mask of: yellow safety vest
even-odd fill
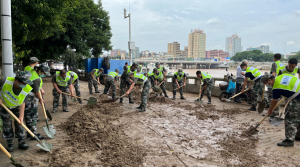
[[[68,74],[67,74],[65,79],[63,80],[60,75],[60,71],[57,71],[56,74],[56,79],[57,85],[64,87],[68,85],[68,81],[70,80],[71,76]]]

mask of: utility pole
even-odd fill
[[[127,12],[125,8],[124,10],[124,19],[129,18],[129,40],[128,44],[129,52],[130,61],[130,65],[132,65],[132,53],[131,53],[132,51],[135,47],[135,43],[131,41],[131,16],[130,12],[127,16]]]
[[[284,53],[284,58],[286,58],[286,43],[283,44],[285,44]]]
[[[2,53],[2,78],[9,77],[14,77],[13,70],[13,65],[12,46],[12,41],[11,14],[11,0],[1,0],[1,33]]]

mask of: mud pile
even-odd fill
[[[151,103],[158,103],[171,104],[175,104],[173,103],[175,102],[170,99],[163,96],[157,95],[159,96],[157,96],[153,94],[152,94],[148,96],[148,102]]]
[[[259,131],[252,126],[248,129],[246,129],[243,131],[241,136],[245,137],[249,137],[257,133]]]
[[[98,102],[96,105],[85,106],[80,109],[64,123],[58,127],[62,129],[69,135],[69,139],[65,140],[61,147],[52,151],[50,157],[47,161],[51,167],[66,166],[85,166],[87,161],[88,165],[97,166],[137,166],[141,165],[143,157],[145,156],[145,151],[140,147],[133,143],[128,137],[124,135],[119,125],[112,124],[112,121],[118,120],[121,115],[119,107],[122,104],[116,103],[107,103],[103,104]],[[89,157],[87,158],[83,158],[86,154],[94,156],[94,158]],[[101,96],[98,99],[104,100],[105,96]],[[95,162],[88,160],[94,159]]]
[[[227,136],[227,138],[226,138],[217,143],[223,147],[224,150],[219,151],[222,158],[223,156],[226,167],[227,166],[239,166],[256,167],[260,166],[264,163],[260,156],[257,154],[256,149],[255,151],[257,139],[253,138],[249,138],[245,139],[239,138],[232,136]]]
[[[193,113],[188,114],[194,116],[196,116],[199,120],[203,120],[210,119],[214,121],[217,120],[219,120],[220,117],[217,115],[211,115],[206,113],[202,111],[197,110]]]

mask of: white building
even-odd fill
[[[243,51],[243,47],[241,45],[241,38],[240,38],[236,35],[232,35],[231,37],[227,37],[226,40],[225,52],[228,52],[229,53],[229,57],[231,57],[235,55],[236,53],[241,52]]]

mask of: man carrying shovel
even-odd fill
[[[88,82],[88,87],[91,95],[92,94],[93,94],[92,88],[94,85],[95,91],[95,93],[100,93],[100,91],[98,89],[98,83],[100,83],[99,79],[100,77],[100,73],[101,75],[104,71],[104,69],[102,68],[98,69],[93,69],[90,73],[89,81]]]
[[[106,77],[105,86],[104,93],[102,94],[107,94],[109,90],[110,86],[112,89],[112,99],[116,98],[116,94],[117,86],[118,76],[119,70],[117,69],[115,69],[115,72],[109,72],[108,76]]]
[[[172,100],[175,100],[176,98],[176,92],[177,88],[181,88],[179,89],[180,91],[180,95],[181,95],[180,99],[185,100],[185,98],[183,96],[183,88],[186,84],[186,75],[183,71],[182,69],[178,69],[178,71],[174,73],[173,81],[172,86],[173,84],[173,96]]]
[[[76,95],[76,96],[81,97],[80,87],[79,83],[79,79],[78,74],[72,71],[68,71],[67,74],[68,75],[70,75],[72,79],[72,83],[75,89]],[[77,99],[80,104],[84,104],[82,102],[82,99],[78,98]]]
[[[283,74],[275,78],[275,76],[269,74],[263,76],[262,81],[266,84],[270,85],[272,87],[273,99],[271,102],[270,107],[268,111],[268,115],[271,115],[279,98],[283,96],[289,99],[289,103],[287,107],[285,116],[284,120],[285,126],[285,133],[286,139],[279,143],[277,143],[278,146],[291,147],[295,146],[294,145],[294,140],[299,141],[300,141],[300,126],[299,128],[300,122],[300,80],[296,77],[292,75],[288,74]]]
[[[31,57],[29,66],[25,67],[24,71],[29,73],[32,83],[31,87],[33,88],[31,92],[28,95],[25,100],[25,111],[26,125],[40,140],[44,139],[44,137],[37,133],[36,134],[37,129],[36,125],[38,120],[38,102],[40,102],[40,104],[44,103],[44,99],[43,101],[41,94],[43,95],[46,93],[45,92],[42,87],[43,82],[42,81],[42,77],[45,77],[46,75],[50,76],[50,72],[49,74],[50,69],[48,66],[44,65],[40,65],[37,69],[38,70],[34,70],[34,68],[39,62],[39,60],[35,57]],[[31,140],[35,140],[34,136],[33,138],[29,133],[27,133],[27,137],[31,137]]]
[[[10,108],[14,115],[19,118],[20,122],[23,123],[24,114],[25,106],[25,101],[24,103],[26,97],[32,89],[31,84],[32,86],[32,82],[30,79],[30,74],[24,71],[16,72],[16,78],[11,77],[3,78],[0,83],[1,88],[0,97],[0,104],[4,105],[8,108]],[[15,134],[13,131],[12,122],[12,118],[10,114],[0,105],[0,112],[1,118],[3,122],[3,138],[7,141],[9,153],[14,151],[13,142],[14,134],[17,139],[19,143],[18,148],[23,150],[27,150],[30,146],[25,143],[25,132],[22,126],[15,119],[14,123],[15,129]]]
[[[62,96],[63,100],[62,105],[64,113],[65,112],[69,112],[68,107],[68,99],[66,94],[63,94],[61,92],[68,93],[70,88],[71,95],[73,98],[73,89],[71,76],[68,74],[67,74],[66,70],[60,70],[62,71],[57,71],[55,75],[53,75],[52,79],[53,87],[54,87],[52,91],[54,97],[53,100],[53,113],[57,112],[59,103],[60,93]]]
[[[120,95],[121,97],[124,93],[125,95],[126,87],[128,88],[131,87],[132,82],[133,83],[132,79],[127,75],[131,72],[133,72],[134,73],[138,66],[139,65],[135,62],[133,62],[132,66],[124,66],[123,72],[121,76],[121,81],[120,86],[121,92],[120,90]],[[131,92],[129,95],[129,103],[134,103],[131,96]],[[123,103],[123,98],[120,98],[120,103]]]
[[[199,79],[200,77],[201,82],[203,82],[202,90],[200,90],[199,94],[201,94],[201,97],[195,101],[201,101],[203,97],[203,93],[207,88],[207,92],[208,102],[207,104],[211,104],[211,91],[213,87],[214,83],[214,80],[211,75],[208,74],[204,72],[198,71],[197,70],[196,74]]]
[[[155,85],[160,85],[160,87],[166,98],[168,98],[167,91],[166,93],[165,83],[166,79],[165,76],[162,71],[158,71],[158,70],[159,69],[155,68],[154,67],[153,72],[155,80]],[[162,97],[162,92],[161,95]]]

